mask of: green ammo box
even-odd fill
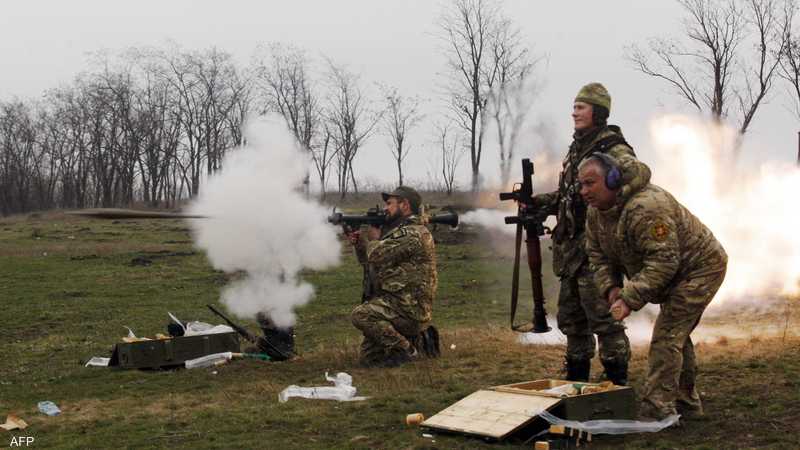
[[[183,365],[184,361],[215,353],[230,352],[240,352],[240,346],[239,335],[235,332],[229,332],[164,339],[157,339],[126,343],[118,343],[114,348],[109,365],[124,369],[153,369],[173,367]]]
[[[424,421],[421,427],[442,431],[460,433],[478,436],[491,440],[503,440],[511,437],[524,440],[549,427],[549,423],[537,415],[542,411],[548,411],[558,417],[569,420],[582,421],[605,419],[628,420],[635,418],[635,396],[632,387],[614,386],[607,390],[596,392],[564,396],[544,391],[561,386],[575,384],[586,386],[598,386],[597,383],[580,383],[562,380],[544,379],[497,386],[476,391]]]
[[[551,413],[566,420],[583,421],[607,419],[622,420],[633,420],[635,416],[635,396],[634,391],[631,387],[615,386],[613,390],[560,397],[555,394],[544,393],[540,391],[568,384],[574,384],[590,386],[596,385],[598,383],[574,382],[548,379],[498,386],[492,389],[498,391],[516,393],[526,393],[560,399],[555,405],[548,409]]]

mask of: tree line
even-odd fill
[[[323,197],[334,191],[342,198],[360,188],[353,164],[367,140],[384,136],[401,184],[408,178],[403,164],[409,152],[423,146],[411,136],[428,120],[433,131],[427,149],[433,156],[435,185],[449,194],[458,188],[456,172],[462,157],[468,155],[472,191],[480,190],[483,149],[491,136],[493,150],[498,152],[502,184],[507,184],[519,136],[532,105],[535,68],[540,61],[527,46],[518,26],[505,15],[500,2],[493,0],[458,0],[447,4],[437,22],[444,64],[442,102],[446,113],[433,117],[425,116],[421,99],[387,85],[377,85],[377,97],[357,73],[327,58],[312,58],[303,48],[277,43],[258,46],[249,64],[238,64],[230,53],[217,48],[194,50],[166,44],[163,48],[133,48],[114,53],[96,53],[89,69],[65,85],[45,91],[41,98],[0,100],[0,216],[41,209],[127,206],[140,203],[151,206],[174,207],[198,193],[205,177],[221,169],[224,154],[244,144],[243,127],[248,117],[276,111],[313,163],[302,187],[309,196],[312,176]],[[653,38],[646,47],[630,46],[625,52],[635,69],[666,82],[685,102],[721,121],[737,113],[740,135],[744,134],[778,78],[786,81],[800,105],[800,42],[792,30],[795,0],[677,0],[684,10],[685,35]]]

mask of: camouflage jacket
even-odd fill
[[[562,169],[559,179],[558,190],[536,196],[537,203],[551,215],[557,215],[557,224],[553,231],[553,269],[557,277],[566,277],[574,275],[587,260],[585,249],[585,225],[587,206],[579,194],[580,188],[578,181],[578,165],[587,157],[596,152],[606,153],[617,161],[623,174],[623,183],[630,186],[625,188],[629,189],[646,185],[650,177],[650,167],[637,160],[634,151],[625,141],[619,128],[612,125],[581,134],[577,132],[562,165]]]
[[[621,297],[628,306],[635,310],[642,308],[646,303],[662,303],[671,288],[681,281],[722,272],[727,264],[727,254],[710,230],[696,217],[665,190],[653,184],[647,184],[644,188],[627,193],[618,197],[617,205],[604,212],[590,207],[587,220],[587,250],[596,286],[605,297],[612,287],[623,286],[622,275],[628,278],[621,292]]]
[[[399,226],[383,231],[380,239],[372,241],[362,240],[355,248],[361,262],[366,264],[367,278],[365,282],[365,294],[368,298],[379,296],[394,304],[400,312],[409,318],[421,322],[431,321],[431,312],[438,281],[437,277],[435,247],[433,237],[418,216],[409,216]]]

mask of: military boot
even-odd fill
[[[407,349],[397,348],[391,350],[385,359],[378,364],[378,366],[390,368],[397,367],[416,360],[421,356],[413,346]]]
[[[628,382],[628,363],[625,361],[603,361],[603,364],[606,378],[614,384],[620,386],[626,386]]]
[[[421,352],[429,358],[436,358],[440,356],[440,342],[438,330],[435,326],[431,325],[421,333]]]
[[[566,358],[566,379],[570,381],[588,381],[590,373],[591,363],[591,359],[578,359]]]

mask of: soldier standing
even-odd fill
[[[437,282],[435,247],[432,235],[422,222],[420,215],[421,196],[413,188],[401,186],[390,193],[381,193],[385,203],[386,223],[382,228],[368,227],[366,231],[350,233],[349,237],[354,246],[359,261],[366,265],[367,271],[364,302],[352,310],[351,321],[364,335],[360,359],[363,365],[395,366],[405,363],[419,355],[414,344],[429,331],[435,332],[430,323]]]
[[[703,414],[702,404],[695,387],[696,361],[690,334],[697,325],[703,312],[723,282],[727,264],[726,252],[708,228],[665,190],[649,183],[644,187],[626,190],[614,185],[613,179],[619,177],[620,169],[614,160],[598,153],[582,163],[579,172],[582,196],[590,206],[587,221],[587,250],[598,290],[608,299],[614,319],[622,320],[633,310],[639,310],[647,303],[660,304],[660,312],[654,326],[648,360],[648,371],[640,412],[643,418],[661,419],[677,412],[687,416]],[[623,274],[627,279],[623,286]]]
[[[631,147],[625,140],[619,127],[607,124],[612,99],[601,83],[590,83],[579,90],[573,105],[574,139],[563,162],[557,191],[538,195],[534,199],[534,205],[557,217],[557,224],[553,232],[553,269],[560,282],[557,319],[559,328],[567,337],[566,361],[567,379],[577,381],[587,381],[590,375],[591,361],[595,353],[595,333],[598,337],[600,356],[607,379],[618,385],[627,385],[627,372],[630,355],[630,345],[622,323],[612,318],[605,300],[595,288],[585,249],[584,227],[587,206],[579,195],[578,166],[583,159],[595,152],[612,155],[626,167],[627,182],[633,186],[646,183],[650,174],[649,168],[637,160]]]

